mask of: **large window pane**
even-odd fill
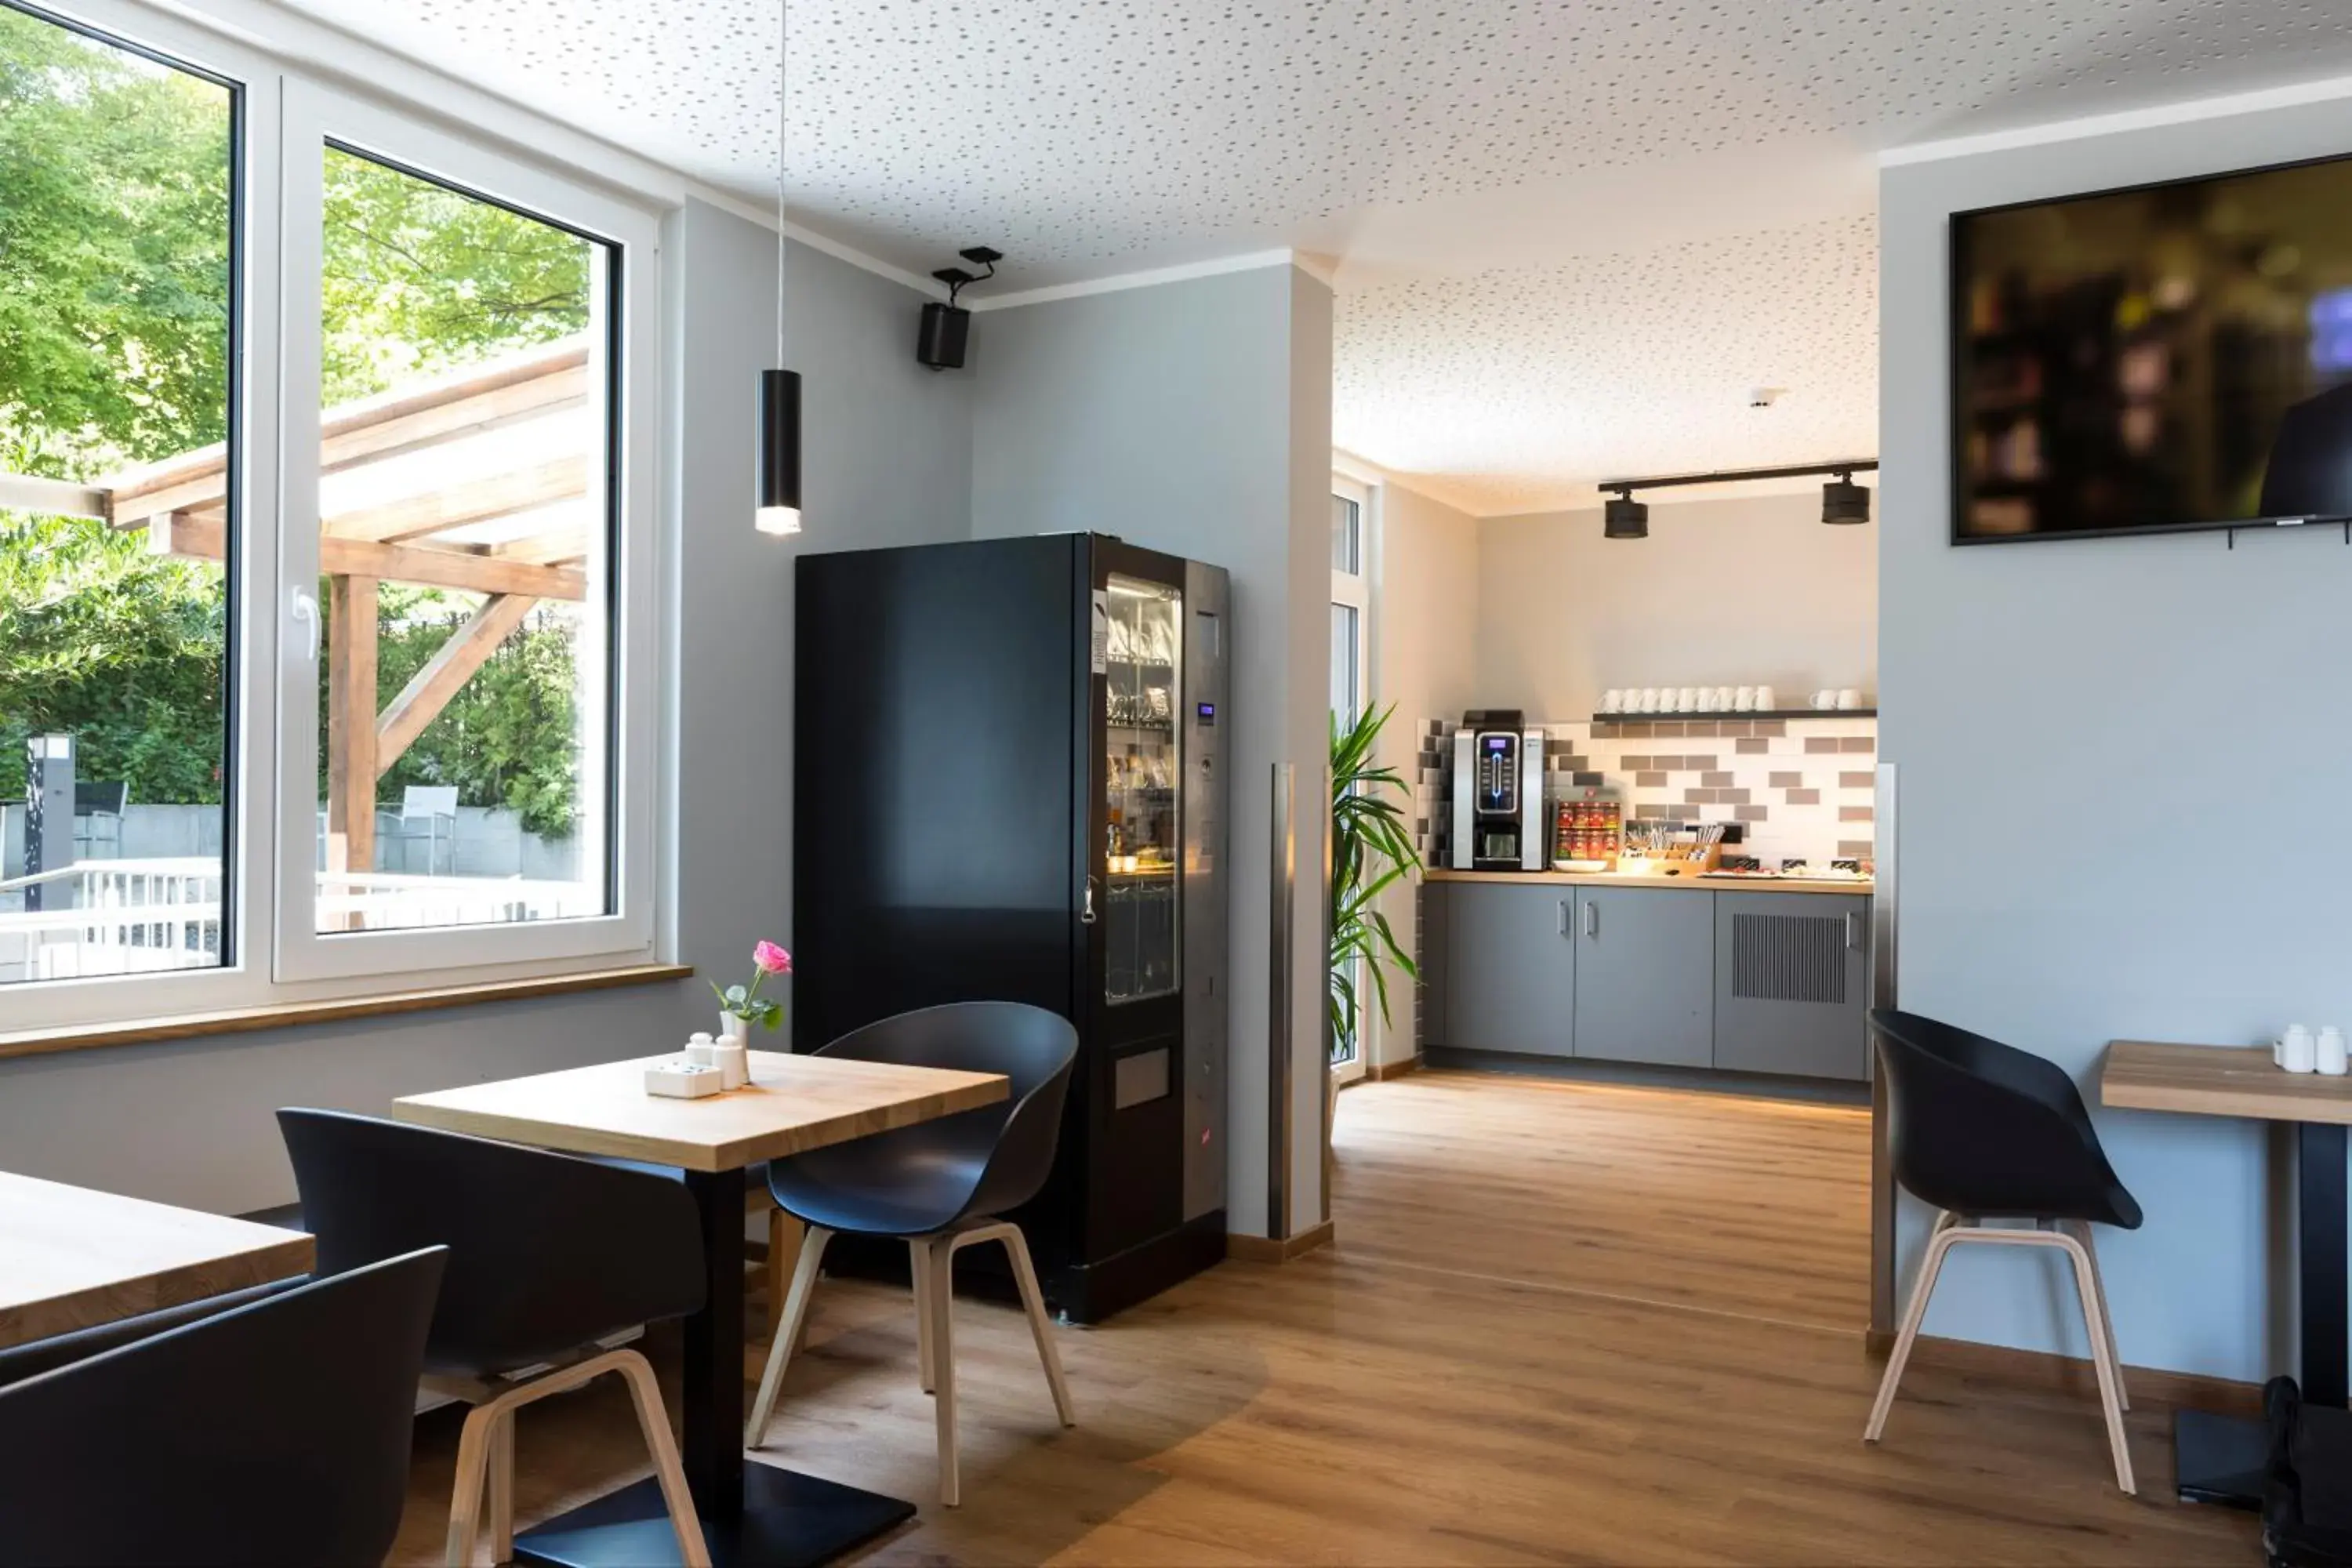
[[[233,778],[226,736],[234,487],[231,402],[235,210],[233,89],[0,4],[0,983],[218,966],[226,960],[225,837]]]
[[[327,629],[320,668],[317,927],[323,931],[507,923],[605,914],[611,904],[610,803],[611,255],[603,243],[347,150],[324,150],[320,556]]]
[[[1360,507],[1354,499],[1335,493],[1332,498],[1331,542],[1331,565],[1334,572],[1349,575],[1359,574],[1360,569]]]

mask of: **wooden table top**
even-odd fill
[[[752,1082],[743,1089],[697,1100],[654,1097],[642,1087],[645,1066],[667,1058],[635,1058],[402,1098],[393,1107],[398,1118],[445,1130],[580,1153],[632,1159],[703,1172],[733,1169],[986,1106],[1006,1099],[1010,1081],[1000,1075],[756,1051],[749,1053]]]
[[[2269,1048],[2115,1041],[2109,1044],[2099,1079],[2102,1103],[2115,1107],[2310,1123],[2352,1124],[2352,1078],[2288,1073],[2274,1065]]]
[[[0,1349],[99,1325],[308,1272],[314,1264],[314,1239],[306,1233],[0,1172]]]

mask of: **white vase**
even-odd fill
[[[751,1041],[751,1021],[743,1016],[729,1012],[722,1012],[719,1037],[725,1043],[749,1047]]]

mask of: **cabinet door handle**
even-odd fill
[[[1570,900],[1563,899],[1559,901],[1557,931],[1559,935],[1566,939],[1570,934]]]
[[[1846,944],[1849,950],[1859,950],[1862,946],[1862,917],[1858,911],[1849,911],[1846,915]]]
[[[1597,902],[1588,901],[1583,904],[1583,921],[1584,934],[1590,938],[1597,938],[1599,934],[1599,909]]]

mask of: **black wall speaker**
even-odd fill
[[[961,308],[936,301],[923,305],[917,351],[918,362],[937,371],[963,368],[965,363],[971,311]]]

